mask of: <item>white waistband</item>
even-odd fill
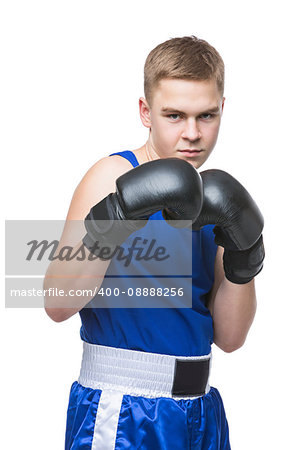
[[[202,356],[192,357],[186,357],[158,354],[91,344],[83,342],[83,354],[80,375],[78,381],[81,385],[94,389],[110,389],[121,391],[124,395],[128,395],[150,397],[172,397],[172,390],[175,368],[176,359],[191,361],[194,360],[210,360],[211,366],[211,354]],[[210,389],[209,382],[207,382],[205,393],[208,393]]]

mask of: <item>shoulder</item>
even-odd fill
[[[85,183],[91,181],[95,183],[103,184],[103,180],[104,181],[108,182],[113,179],[113,181],[121,175],[134,167],[132,165],[127,159],[118,155],[114,155],[105,157],[96,162],[86,173],[81,181]]]
[[[104,157],[95,163],[86,173],[76,188],[71,202],[67,218],[70,220],[79,220],[84,218],[89,212],[90,208],[107,196],[110,192],[115,192],[115,183],[117,178],[133,168],[130,162],[117,154],[112,156]]]

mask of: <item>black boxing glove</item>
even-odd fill
[[[230,281],[237,284],[244,284],[250,281],[262,270],[264,257],[265,255],[262,234],[264,222],[263,217],[258,207],[246,189],[234,178],[226,172],[219,170],[208,170],[201,173],[203,184],[203,206],[200,214],[192,226],[193,231],[199,229],[203,226],[209,224],[215,224],[214,232],[216,244],[224,247],[223,264],[226,278]]]
[[[163,216],[170,225],[180,228],[184,226],[185,221],[194,221],[198,216],[201,210],[203,199],[203,193],[202,180],[195,168],[187,162],[178,158],[166,158],[152,161],[136,167],[119,177],[116,181],[116,192],[110,194],[91,209],[85,220],[86,235],[83,239],[83,244],[93,253],[102,259],[109,259],[100,254],[101,247],[112,249],[124,242],[133,232],[142,228],[151,214],[163,210]]]

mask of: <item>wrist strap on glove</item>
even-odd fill
[[[101,259],[106,260],[111,259],[111,256],[117,246],[119,246],[134,232],[142,228],[146,224],[147,220],[125,220],[115,199],[115,194],[110,194],[91,209],[85,220],[85,226],[87,233],[83,239],[83,243],[90,252]]]
[[[245,284],[249,282],[262,270],[263,266],[263,262],[265,255],[263,240],[262,235],[261,235],[257,242],[250,248],[246,250],[236,250],[224,249],[223,262],[225,274],[226,278],[230,281],[237,284]]]

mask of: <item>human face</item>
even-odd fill
[[[140,99],[140,111],[143,124],[150,129],[149,142],[149,151],[152,156],[159,158],[177,157],[191,163],[195,168],[199,168],[208,158],[216,143],[225,99],[221,96],[215,80],[196,81],[190,80],[162,79],[153,94],[151,108],[145,99]]]

